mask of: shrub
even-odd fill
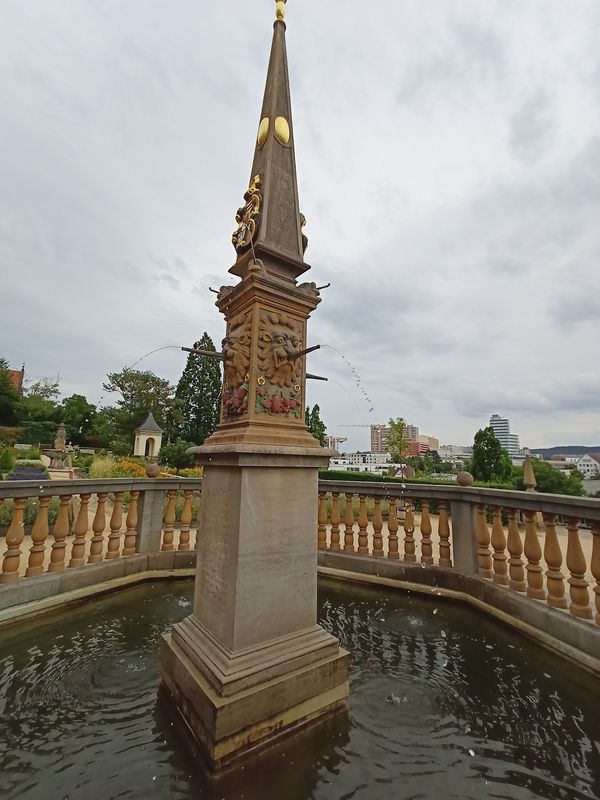
[[[110,477],[140,477],[145,478],[146,476],[145,466],[137,462],[126,460],[120,460],[115,464],[114,474]]]
[[[39,504],[38,498],[29,498],[26,503],[24,517],[24,523],[27,527],[34,524]],[[0,527],[8,527],[11,521],[14,504],[12,500],[6,500],[0,508]],[[58,497],[53,497],[48,507],[48,520],[50,525],[54,524],[57,518],[60,502]]]
[[[433,478],[412,478],[390,477],[364,472],[349,472],[337,470],[319,470],[319,477],[321,480],[344,481],[357,481],[386,483],[415,484],[435,484],[446,485],[455,483],[455,481],[441,480]]]
[[[20,437],[21,433],[21,429],[16,427],[10,427],[0,426],[0,447],[7,446],[12,446]]]
[[[94,460],[95,456],[88,454],[82,454],[78,452],[72,457],[72,462],[73,466],[79,470],[89,470]]]
[[[178,471],[178,474],[183,477],[194,478],[199,478],[203,476],[203,467],[193,467],[191,468],[185,468]]]
[[[21,438],[23,443],[36,445],[40,443],[53,443],[56,436],[57,424],[52,422],[46,422],[30,421],[23,424],[23,430]]]
[[[194,445],[181,439],[177,439],[176,441],[168,443],[162,446],[158,457],[159,465],[174,467],[178,469],[191,468],[195,465],[193,455],[187,454],[186,450]]]
[[[13,467],[15,460],[13,455],[11,451],[6,449],[0,451],[0,473],[9,472]]]
[[[30,449],[22,453],[22,458],[27,459],[37,459],[37,460],[41,459],[41,454],[42,456],[41,450],[37,447],[31,447]]]
[[[106,455],[104,456],[98,456],[94,457],[89,467],[89,477],[99,479],[112,477],[112,471],[114,470],[116,462],[111,456]]]
[[[91,463],[89,469],[89,478],[96,478],[146,477],[145,464],[127,459],[116,460],[110,456],[96,456]]]

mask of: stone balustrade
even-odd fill
[[[157,479],[129,479],[8,482],[0,485],[0,519],[7,524],[0,533],[0,586],[0,610],[34,595],[20,591],[23,586],[38,579],[78,572],[88,573],[91,583],[98,583],[123,573],[141,571],[152,555],[157,566],[169,569],[174,562],[167,554],[180,551],[184,553],[195,548],[194,506],[198,501],[202,483],[199,479],[163,478]],[[58,592],[86,582],[84,578],[55,584]],[[194,562],[188,558],[177,561],[181,566],[192,567]],[[165,554],[163,560],[155,560],[161,554]]]
[[[383,574],[384,563],[404,569],[403,580],[426,583],[432,575],[466,576],[523,599],[562,612],[569,618],[600,626],[600,500],[594,499],[457,486],[346,481],[319,481],[317,541],[321,566],[335,557],[337,568],[356,570],[353,558],[372,563],[374,574]],[[0,483],[0,518],[9,524],[0,530],[0,616],[12,607],[90,584],[97,585],[117,578],[123,581],[136,573],[187,569],[190,574],[195,562],[195,514],[203,482],[198,479],[162,478]]]
[[[459,571],[466,575],[476,575],[499,586],[559,609],[565,609],[573,616],[600,624],[600,501],[595,499],[470,487],[349,481],[320,481],[317,541],[319,550],[402,562]]]

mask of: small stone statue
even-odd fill
[[[54,449],[63,451],[66,450],[66,432],[64,424],[60,424],[57,431],[54,445]]]

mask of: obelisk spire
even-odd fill
[[[250,185],[244,196],[246,204],[238,210],[236,217],[238,227],[232,238],[238,259],[230,271],[241,277],[256,269],[256,263],[268,273],[283,279],[294,280],[309,268],[303,257],[307,241],[302,232],[304,221],[299,209],[298,190],[285,34],[285,0],[277,0],[276,5],[276,17],[266,83],[252,167]]]

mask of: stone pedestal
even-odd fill
[[[199,528],[197,574],[193,614],[178,625],[165,637],[162,661],[162,681],[211,764],[217,769],[252,748],[271,742],[276,736],[342,708],[348,692],[348,656],[335,639],[316,624],[317,576],[316,532],[317,528],[318,468],[327,463],[330,452],[314,447],[279,447],[236,444],[198,447],[197,457],[205,466],[201,516]]]

